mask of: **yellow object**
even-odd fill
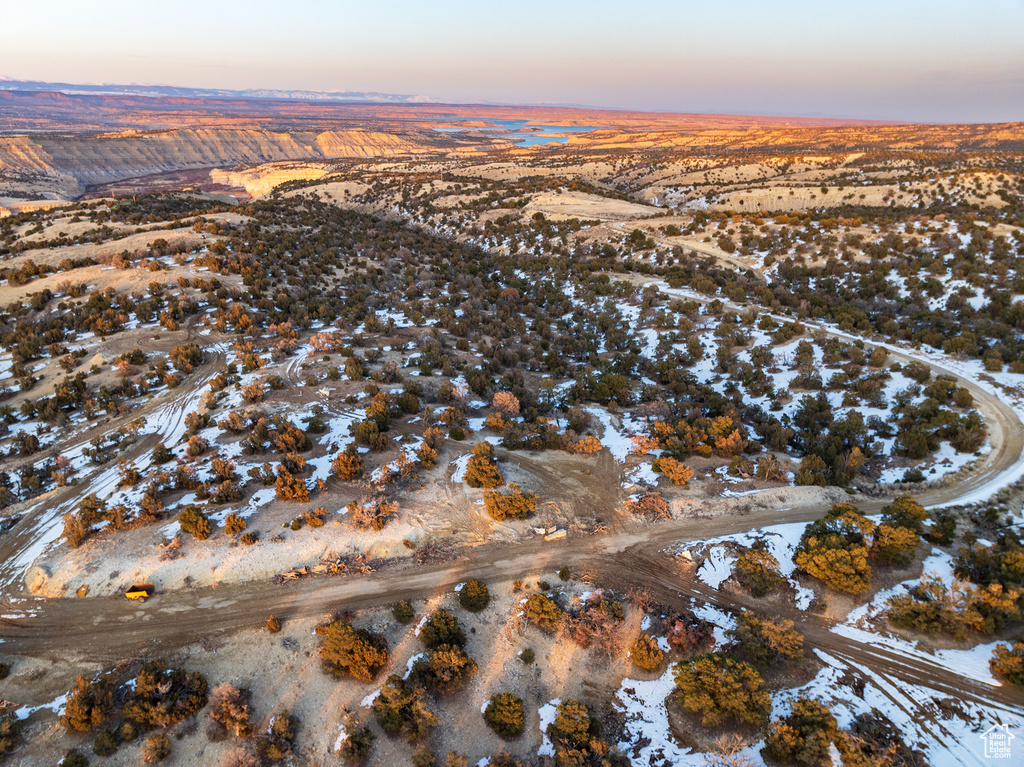
[[[154,590],[154,584],[150,583],[151,584],[137,584],[130,587],[125,593],[125,597],[130,600],[134,600],[143,601],[150,596],[151,596]]]

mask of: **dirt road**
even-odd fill
[[[694,252],[700,255],[714,259],[741,273],[750,273],[763,280],[763,269],[739,257],[731,255],[714,246],[688,239],[681,242],[677,239],[663,237],[653,230],[645,230],[645,234],[656,243],[667,248],[681,247]],[[614,222],[605,224],[605,227],[618,233],[627,234],[637,227],[631,225],[636,222]]]
[[[88,468],[80,472],[76,485],[55,489],[44,495],[11,508],[8,513],[21,515],[21,520],[0,538],[0,594],[10,597],[22,591],[25,571],[47,546],[58,539],[62,530],[64,513],[74,508],[83,495],[83,487],[101,496],[113,490],[119,480],[118,467],[111,464],[95,467],[87,464]],[[79,459],[93,437],[114,432],[129,422],[139,418],[145,419],[144,435],[128,448],[124,455],[143,471],[149,466],[152,450],[160,443],[172,447],[185,432],[185,417],[195,409],[210,380],[225,362],[226,356],[218,346],[207,347],[206,361],[187,378],[187,384],[178,389],[171,389],[154,397],[142,407],[112,419],[99,428],[91,429],[78,436],[72,444],[60,447],[60,454],[73,460]]]
[[[945,487],[927,489],[917,495],[921,503],[930,508],[954,505],[984,489],[998,483],[999,478],[1015,473],[1024,474],[1024,426],[1018,413],[1006,402],[975,380],[959,372],[931,355],[878,340],[864,339],[825,325],[804,321],[803,325],[808,331],[832,336],[851,343],[860,340],[885,348],[891,358],[902,363],[917,362],[927,365],[937,374],[951,376],[962,386],[968,389],[974,397],[974,407],[982,414],[993,450],[981,457],[968,478]],[[613,278],[622,279],[644,287],[653,286],[674,297],[679,297],[664,281],[637,274],[613,274]],[[725,301],[724,305],[730,311],[742,313],[752,309],[760,311],[759,307]],[[687,291],[685,298],[708,304],[714,299]],[[779,323],[793,323],[795,318],[763,312]],[[877,502],[860,503],[864,508],[878,508]]]
[[[995,701],[1024,711],[1024,690],[1010,685],[995,687],[963,676],[922,658],[906,655],[876,644],[866,644],[833,632],[831,622],[818,614],[772,602],[772,618],[792,620],[804,639],[806,647],[822,650],[832,655],[911,683],[923,685],[957,699],[968,699],[990,705]],[[692,599],[712,604],[733,612],[747,610],[763,612],[763,607],[756,598],[743,594],[733,594],[720,591],[694,578],[675,578],[678,567],[668,556],[643,552],[632,553],[629,568],[617,572],[615,577],[619,590],[625,584],[647,591],[656,602],[684,610]]]
[[[470,577],[501,580],[548,574],[563,566],[592,574],[596,581],[623,591],[635,588],[646,591],[657,603],[684,610],[693,598],[729,610],[758,609],[757,600],[718,591],[682,574],[672,556],[660,553],[659,548],[688,535],[703,538],[726,533],[737,526],[735,518],[668,523],[654,527],[644,536],[618,535],[552,542],[536,541],[512,547],[478,547],[473,557],[435,566],[408,565],[375,575],[299,581],[278,585],[268,582],[192,590],[161,595],[140,606],[120,598],[35,600],[43,610],[39,616],[20,620],[3,619],[0,628],[5,652],[58,659],[72,653],[83,660],[109,664],[125,658],[157,656],[208,637],[256,628],[272,613],[286,620],[321,616],[336,610],[365,608],[402,599],[421,599],[450,589]],[[793,620],[808,646],[896,679],[927,686],[950,697],[994,704],[1024,712],[1024,692],[1010,686],[993,687],[955,673],[938,665],[833,633],[827,621],[820,616],[791,608],[772,608],[779,616]],[[744,517],[751,526],[791,519],[766,519],[767,514]]]
[[[820,516],[823,508],[799,505],[790,510],[762,509],[725,517],[680,519],[647,526],[634,532],[618,532],[546,542],[539,539],[514,544],[478,546],[454,561],[438,565],[405,564],[370,576],[310,579],[279,585],[266,581],[164,593],[141,606],[116,597],[49,599],[24,597],[20,585],[9,579],[5,585],[0,633],[5,654],[58,658],[70,655],[107,664],[129,657],[150,657],[169,653],[210,635],[223,635],[259,627],[271,613],[285,619],[322,616],[333,610],[358,609],[409,598],[424,598],[472,577],[494,581],[549,574],[563,566],[592,573],[596,579],[620,589],[635,587],[650,590],[665,604],[683,606],[691,597],[731,610],[757,606],[683,577],[661,550],[677,541],[706,539],[788,522],[805,522]],[[808,645],[912,683],[922,683],[956,697],[966,697],[1016,707],[1024,706],[1023,694],[1007,687],[993,688],[939,667],[832,633],[820,617],[793,610],[790,617],[804,634]],[[971,390],[989,428],[993,449],[970,478],[955,486],[930,489],[918,496],[924,504],[936,505],[954,502],[1017,467],[1024,444],[1024,426],[1012,408],[971,380],[958,377]],[[854,499],[866,511],[877,511],[886,501],[871,499]],[[193,394],[206,385],[203,375],[194,377]],[[6,548],[22,538],[16,533],[2,542]],[[909,352],[893,351],[895,358],[915,359]]]

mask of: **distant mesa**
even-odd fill
[[[298,178],[311,178],[318,164],[342,159],[459,157],[491,152],[552,152],[549,142],[559,142],[573,153],[633,152],[702,153],[717,151],[808,154],[893,149],[947,151],[1024,150],[1024,125],[908,125],[873,121],[731,115],[650,113],[558,107],[436,104],[423,97],[347,91],[214,90],[158,86],[86,85],[0,80],[0,174],[13,190],[26,191],[39,208],[50,205],[40,197],[72,199],[131,180],[210,171],[276,163],[306,163]],[[246,172],[244,167],[214,180],[261,195],[296,169],[276,170],[277,178]],[[762,209],[769,202],[750,199],[741,204],[747,210]],[[0,208],[15,212],[17,206],[0,201]]]
[[[437,103],[433,99],[416,95],[403,95],[374,92],[257,89],[234,90],[230,89],[209,89],[154,85],[86,84],[58,83],[0,78],[0,85],[4,90],[31,92],[55,92],[70,95],[129,96],[153,98],[269,100],[284,100],[338,102],[416,103]]]

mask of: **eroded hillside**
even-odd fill
[[[316,132],[204,129],[179,129],[171,131],[124,132],[109,134],[46,135],[0,137],[0,174],[15,184],[22,180],[44,186],[48,183],[63,195],[78,196],[88,188],[128,179],[192,169],[264,163],[285,160],[356,158],[441,154],[454,149],[454,140],[441,134],[413,133],[399,134],[360,130]]]
[[[541,129],[566,145],[560,150],[573,157],[633,155],[657,162],[680,157],[746,156],[752,152],[779,154],[922,150],[936,153],[1018,151],[1024,147],[1024,127],[1019,124],[984,125],[908,125],[847,121],[738,116],[650,114],[578,109],[427,105],[314,105],[297,102],[236,102],[0,92],[0,135],[0,173],[0,197],[41,196],[74,198],[117,182],[199,169],[222,168],[273,162],[381,158],[456,160],[479,153],[519,156],[550,152],[550,145],[523,141],[523,135]],[[132,126],[126,130],[96,130],[106,125]]]

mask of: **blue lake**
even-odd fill
[[[515,142],[516,146],[527,147],[552,143],[568,143],[568,137],[545,136],[537,135],[529,135]]]
[[[520,131],[526,127],[530,133],[522,133],[516,137],[514,143],[518,146],[527,147],[552,143],[567,143],[568,137],[564,136],[546,136],[541,134],[550,132],[565,133],[582,133],[597,130],[597,126],[536,125],[532,124],[527,120],[488,120],[494,127],[487,127],[471,130],[478,130],[487,133],[494,131]],[[442,128],[434,127],[433,131],[445,133],[456,133],[472,129],[447,127]],[[475,120],[480,118],[466,117],[451,118],[451,120]]]

